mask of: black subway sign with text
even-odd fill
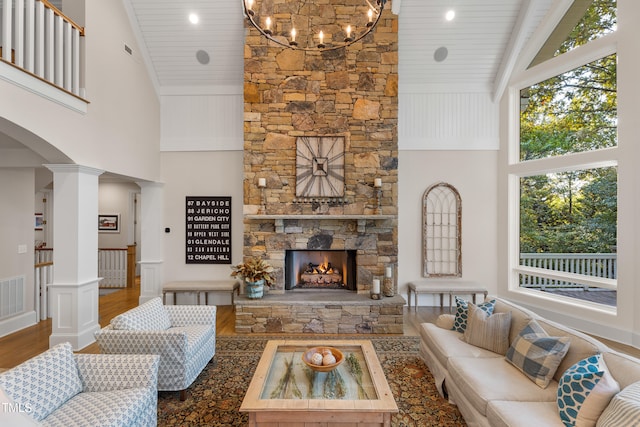
[[[204,197],[186,196],[186,264],[231,264],[231,197],[224,196],[216,197]]]

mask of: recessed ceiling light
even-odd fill
[[[193,13],[189,15],[189,21],[193,24],[197,24],[199,22],[199,18],[197,14]]]
[[[453,10],[448,10],[445,15],[445,19],[448,21],[452,21],[455,17],[455,11]]]

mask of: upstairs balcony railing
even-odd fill
[[[84,35],[84,29],[69,18],[47,0],[0,0],[0,57],[2,61],[15,67],[74,96],[81,98],[81,60],[82,52],[80,37]]]
[[[576,253],[520,253],[520,266],[537,268],[578,275],[607,279],[617,279],[617,253],[598,253],[594,254]],[[565,280],[529,274],[521,274],[520,286],[524,287],[545,289],[550,288],[580,288],[587,290],[594,287]]]

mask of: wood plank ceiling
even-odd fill
[[[551,0],[394,0],[393,11],[399,11],[400,73],[401,84],[460,85],[491,91],[505,56],[517,22],[527,26],[528,35],[536,27],[550,6]],[[242,87],[244,25],[241,0],[124,0],[141,40],[141,47],[160,91],[169,90],[173,93],[195,87]],[[447,58],[439,62],[434,56],[437,48],[447,48]],[[524,21],[517,21],[522,9],[529,7],[532,1],[535,5]],[[453,21],[445,21],[444,14],[451,9],[457,13]],[[188,19],[191,12],[199,15],[199,24],[191,24]],[[205,65],[198,61],[198,55],[210,58]]]

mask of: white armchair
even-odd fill
[[[90,426],[152,427],[157,425],[157,377],[159,358],[154,355],[125,355],[73,354],[71,343],[61,343],[13,368],[0,374],[0,426],[53,426],[57,427]]]
[[[160,363],[158,373],[158,391],[181,391],[181,400],[185,399],[185,391],[214,356],[215,352],[216,314],[216,306],[182,305],[164,306],[159,296],[112,319],[111,324],[95,333],[96,339],[103,353],[124,354],[155,354],[160,356]]]

